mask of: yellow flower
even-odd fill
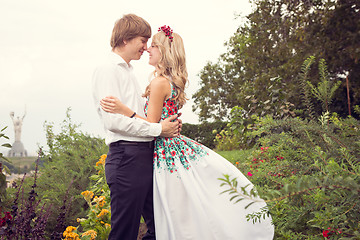
[[[91,191],[85,190],[87,191],[82,192],[81,195],[83,195],[86,201],[90,201],[94,195],[95,194]]]
[[[79,235],[77,235],[79,234],[72,232],[78,228],[72,226],[68,226],[64,232],[63,233],[64,238],[65,236],[65,240],[80,240]]]
[[[107,228],[111,227],[111,225],[107,223],[105,223],[105,228]]]
[[[94,200],[92,201],[97,203],[97,207],[100,207],[101,208],[105,206],[106,200],[105,202],[106,197],[104,196],[97,197],[97,196],[93,199]]]
[[[82,222],[86,220],[85,218],[77,218],[77,222]]]
[[[100,208],[104,207],[105,203],[106,203],[105,198],[105,196],[100,196],[98,201],[98,205]]]
[[[97,161],[96,166],[104,165],[105,163],[105,162],[107,155],[105,154],[103,154],[100,158],[98,162]]]
[[[98,204],[98,205],[100,208],[104,207],[104,206],[106,202],[104,201],[100,201]]]
[[[105,198],[105,196],[100,196],[99,199],[99,201],[105,201],[106,196]]]
[[[100,210],[102,211],[96,216],[99,218],[100,218],[104,216],[109,213],[109,210],[105,209]]]
[[[68,226],[64,232],[63,233],[64,238],[65,237],[69,235],[71,233],[73,233],[71,232],[77,228],[71,227],[73,226]]]
[[[84,236],[90,236],[91,237],[90,240],[95,240],[97,235],[97,232],[93,230],[89,230],[85,232],[81,235]]]

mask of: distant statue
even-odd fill
[[[10,115],[13,121],[14,127],[15,136],[15,140],[16,142],[20,142],[21,140],[21,131],[23,120],[26,115],[26,110],[22,118],[19,117],[19,116],[16,118],[14,118],[14,112],[11,112]]]
[[[14,112],[10,112],[10,117],[12,118],[14,126],[15,140],[15,141],[13,144],[11,149],[8,154],[9,157],[25,157],[27,156],[27,152],[24,147],[23,143],[21,141],[21,137],[22,127],[23,121],[26,115],[26,108],[24,114],[20,119],[19,115],[16,119],[14,116]]]

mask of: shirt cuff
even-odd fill
[[[152,123],[150,124],[149,135],[152,136],[156,137],[160,136],[162,129],[162,125],[159,123]]]

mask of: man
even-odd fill
[[[143,239],[155,239],[155,229],[153,213],[153,199],[152,178],[153,168],[152,164],[153,150],[153,140],[155,136],[174,137],[178,135],[180,122],[174,121],[176,116],[159,123],[150,123],[141,119],[134,118],[135,114],[144,115],[144,104],[139,87],[134,75],[130,61],[140,59],[143,53],[147,48],[147,42],[151,35],[151,27],[145,20],[133,14],[129,14],[124,16],[116,22],[112,32],[111,43],[112,50],[109,62],[97,68],[93,77],[93,93],[96,106],[106,132],[105,140],[109,147],[105,168],[106,179],[110,189],[111,199],[111,225],[112,229],[109,236],[110,240],[136,240],[138,232],[141,214],[144,218],[149,229]],[[100,99],[110,95],[119,98],[122,102],[135,111],[134,115],[130,118],[119,114],[113,114],[103,111],[100,106]]]

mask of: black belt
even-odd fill
[[[110,147],[116,147],[121,145],[126,146],[141,146],[151,148],[155,147],[154,146],[154,141],[145,142],[141,142],[129,141],[119,140],[119,141],[111,143],[110,142]]]

